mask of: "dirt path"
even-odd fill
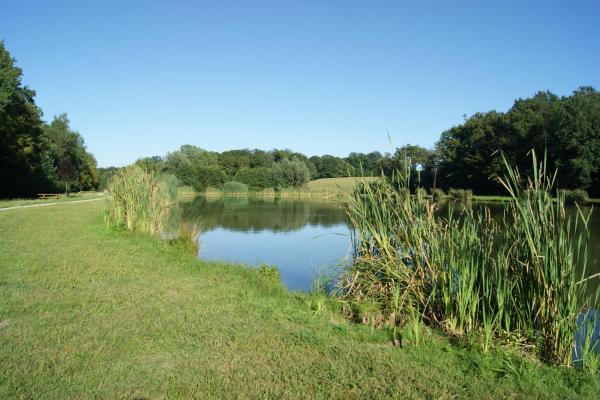
[[[9,210],[34,207],[39,207],[55,205],[69,204],[86,202],[90,202],[103,200],[107,197],[102,197],[98,198],[81,200],[68,201],[37,204],[18,206],[8,207],[4,208],[0,208],[0,212]]]

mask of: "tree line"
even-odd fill
[[[42,110],[34,103],[35,91],[21,84],[22,71],[15,65],[15,61],[6,50],[4,43],[0,41],[0,198],[29,197],[41,192],[68,191],[72,189],[83,190],[97,189],[99,182],[96,161],[93,155],[86,151],[84,140],[79,133],[71,129],[66,113],[56,117],[49,123],[42,121]]]
[[[303,154],[287,149],[276,149],[268,151],[257,149],[246,149],[232,150],[219,153],[191,145],[183,145],[178,150],[168,153],[164,157],[156,156],[139,159],[135,163],[158,174],[171,174],[177,177],[181,183],[201,191],[210,187],[221,188],[225,183],[233,181],[245,184],[252,190],[261,190],[267,188],[276,188],[302,187],[311,180],[322,178],[333,178],[359,174],[364,175],[376,174],[379,169],[377,162],[384,156],[377,152],[367,154],[353,153],[348,157],[342,158],[330,155],[308,157]],[[101,187],[107,181],[109,176],[115,172],[115,168],[101,169],[100,174]]]
[[[314,179],[353,176],[393,175],[409,159],[412,164],[412,188],[471,189],[478,194],[498,194],[504,191],[492,177],[503,174],[503,156],[524,174],[531,174],[528,153],[532,148],[539,154],[546,154],[550,169],[558,171],[558,187],[587,190],[591,196],[600,196],[600,93],[592,87],[581,87],[568,96],[558,96],[550,92],[540,92],[529,98],[516,100],[507,112],[492,111],[477,113],[444,132],[432,149],[408,144],[388,153],[373,152],[367,153],[354,152],[345,157],[327,155],[310,157],[287,149],[262,150],[239,149],[219,153],[188,144],[166,155],[143,158],[135,162],[159,174],[175,175],[180,183],[202,191],[209,187],[221,187],[231,181],[243,183],[252,189],[299,187]],[[40,192],[76,189],[83,190],[105,188],[109,178],[118,168],[97,168],[93,155],[87,151],[82,136],[70,128],[66,114],[55,117],[51,123],[42,122],[42,111],[34,104],[35,92],[21,83],[22,72],[5,48],[4,43],[0,43],[0,197],[30,196]]]

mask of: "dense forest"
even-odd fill
[[[4,43],[0,41],[0,198],[28,197],[43,192],[96,189],[98,185],[98,176],[95,157],[87,151],[81,134],[71,129],[66,114],[55,117],[51,123],[45,123],[42,119],[42,112],[34,102],[35,92],[21,83],[22,72],[5,48]]]
[[[540,92],[530,98],[517,100],[507,112],[492,111],[474,114],[462,123],[443,132],[432,150],[414,145],[406,145],[388,153],[351,153],[345,158],[328,155],[310,157],[291,150],[231,150],[220,153],[185,144],[178,150],[165,155],[139,159],[136,163],[159,174],[176,176],[180,184],[189,186],[201,191],[211,187],[221,188],[228,182],[234,181],[247,185],[249,189],[301,187],[310,180],[348,176],[363,176],[392,175],[408,157],[413,163],[413,187],[471,189],[478,194],[497,194],[503,191],[493,177],[503,172],[502,154],[525,173],[531,168],[528,153],[533,148],[539,154],[546,154],[551,168],[558,170],[558,185],[563,188],[587,190],[591,196],[600,196],[600,93],[591,87],[581,87],[568,96],[558,96],[549,92]],[[50,123],[42,121],[42,112],[34,102],[35,92],[21,83],[22,72],[0,41],[0,198],[30,196],[36,193],[75,190],[104,189],[109,178],[118,168],[96,168],[96,159],[86,150],[82,135],[71,129],[66,114],[58,116]]]

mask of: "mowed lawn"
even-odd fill
[[[391,346],[385,332],[351,324],[330,311],[315,316],[302,296],[289,293],[280,285],[240,267],[200,262],[191,254],[149,238],[106,229],[101,212],[102,201],[6,211],[0,214],[0,398],[62,399],[115,398],[143,399],[178,398],[324,398],[354,399],[359,398],[595,398],[599,389],[598,380],[575,370],[543,367],[495,352],[489,355],[454,346],[432,334],[421,346],[400,348]]]

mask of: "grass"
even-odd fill
[[[203,194],[210,195],[238,195],[243,196],[252,195],[267,196],[290,197],[332,197],[341,198],[352,193],[359,181],[375,181],[379,179],[375,177],[371,178],[349,177],[341,178],[326,178],[310,181],[306,186],[295,188],[292,187],[279,190],[269,188],[259,191],[236,190],[220,190],[212,188],[207,189]]]
[[[307,184],[308,191],[315,192],[323,192],[340,193],[351,194],[359,182],[364,181],[370,182],[371,181],[377,181],[379,177],[368,177],[364,178],[358,177],[343,177],[341,178],[324,178],[311,181]]]
[[[66,399],[71,398],[338,398],[595,398],[600,388],[597,380],[575,370],[546,367],[504,351],[484,354],[476,350],[450,345],[446,339],[422,331],[421,346],[392,347],[387,331],[352,324],[318,301],[311,308],[307,296],[290,293],[269,276],[236,266],[198,261],[192,254],[145,235],[105,229],[100,202],[11,210],[0,215],[0,398]]]
[[[588,296],[585,268],[587,261],[588,226],[589,214],[580,211],[574,217],[565,211],[565,195],[561,192],[555,200],[551,196],[556,176],[546,173],[545,160],[539,163],[533,153],[533,176],[527,180],[506,163],[506,176],[498,179],[511,197],[501,225],[492,219],[490,209],[484,208],[474,211],[468,207],[456,208],[451,204],[443,215],[436,213],[438,204],[421,194],[405,196],[408,178],[393,182],[385,179],[376,187],[365,184],[361,195],[354,195],[350,203],[349,214],[354,230],[355,249],[354,264],[346,271],[341,295],[353,304],[376,304],[380,325],[398,328],[419,316],[431,326],[438,327],[459,340],[480,342],[483,352],[489,351],[493,344],[505,341],[506,337],[512,337],[535,356],[547,363],[566,366],[572,366],[572,351],[579,315],[598,304],[598,298]],[[595,357],[584,357],[582,362],[597,365]],[[468,198],[466,191],[455,191],[456,198]],[[401,171],[397,177],[411,176]]]
[[[106,218],[108,223],[114,226],[123,228],[129,231],[136,231],[148,233],[152,235],[159,235],[165,228],[168,221],[170,207],[177,195],[176,185],[172,180],[170,185],[168,181],[159,180],[154,174],[138,166],[134,165],[122,169],[113,175],[108,184],[108,190],[112,196],[107,209]]]
[[[24,206],[41,204],[56,203],[60,203],[81,200],[91,199],[100,197],[105,195],[103,193],[95,192],[77,192],[75,193],[71,193],[65,196],[63,195],[58,199],[16,199],[0,200],[0,209],[20,206]]]

